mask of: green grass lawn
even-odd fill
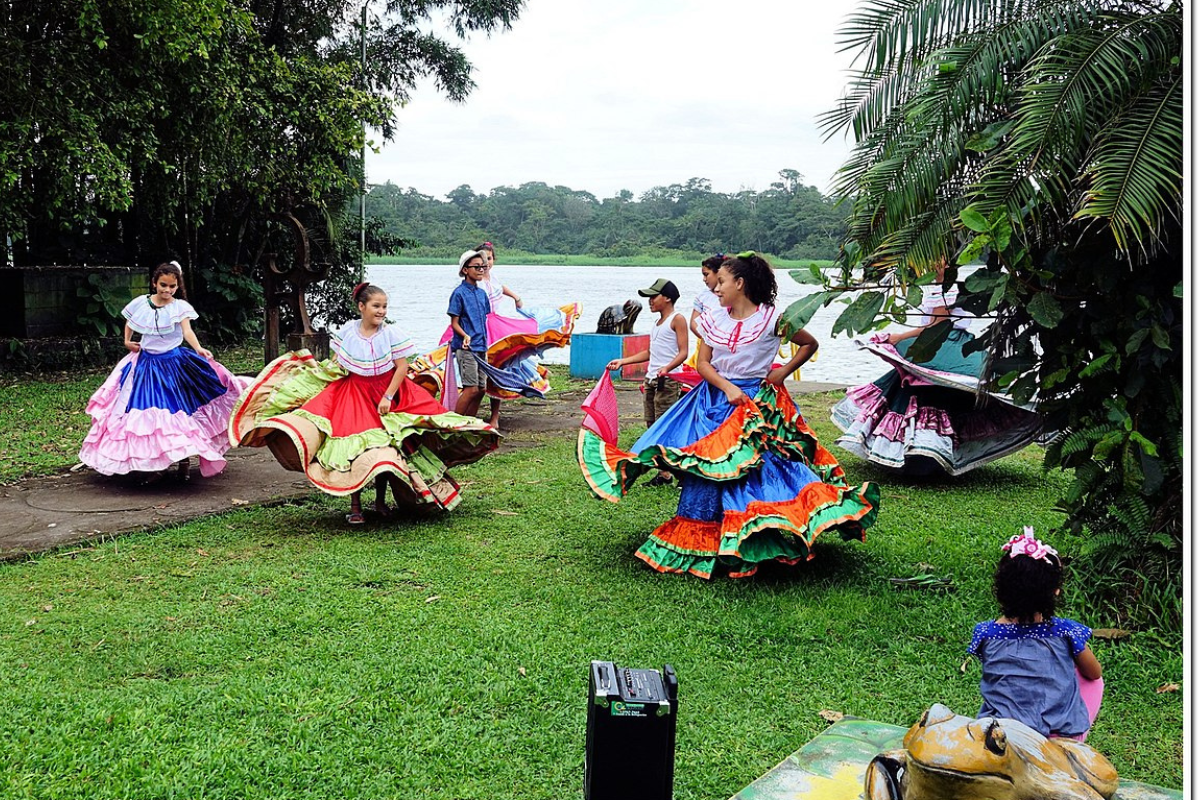
[[[0,796],[37,798],[567,798],[581,796],[588,662],[599,658],[638,668],[673,663],[681,680],[675,797],[706,800],[730,797],[823,729],[822,709],[907,726],[934,700],[970,715],[978,708],[978,666],[959,671],[973,623],[995,615],[989,577],[1003,541],[1026,524],[1049,529],[1063,478],[1041,474],[1039,450],[1030,449],[951,481],[896,480],[847,455],[843,462],[853,480],[878,480],[884,488],[881,514],[865,543],[821,539],[814,561],[740,581],[659,575],[632,557],[648,531],[673,513],[676,489],[639,486],[619,506],[592,499],[577,469],[571,435],[516,435],[520,448],[453,471],[463,485],[464,505],[450,514],[350,529],[342,521],[347,501],[316,495],[306,502],[236,511],[179,526],[0,565],[0,766]],[[1182,631],[1145,630],[1119,642],[1095,641],[1109,690],[1090,742],[1128,778],[1179,788],[1182,783],[1182,693],[1155,690],[1183,680]],[[82,405],[102,375],[9,386],[0,395],[0,427],[6,443],[4,480],[70,466],[83,433]],[[894,590],[887,579],[924,571],[954,578],[955,592]],[[827,411],[834,394],[799,398],[823,442],[834,438]],[[1073,605],[1070,590],[1062,612],[1099,628],[1112,623]]]

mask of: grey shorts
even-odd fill
[[[479,367],[477,355],[471,351],[463,349],[455,350],[455,357],[458,367],[460,388],[466,388],[475,387],[486,388],[487,378]]]

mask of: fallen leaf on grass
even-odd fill
[[[209,554],[202,548],[198,548],[196,552],[199,555],[207,557]]]
[[[820,717],[828,723],[835,723],[840,721],[844,718],[844,714],[842,712],[831,710],[822,710],[818,712]]]
[[[521,665],[518,669],[519,674],[522,676],[526,676],[526,669],[522,666]]]
[[[42,607],[43,612],[50,612],[55,607],[51,604],[47,604]]]
[[[425,603],[430,603],[438,600],[441,597],[437,595],[431,595],[425,599]]]
[[[519,513],[510,511],[497,509],[491,509],[492,513],[499,515],[510,516],[517,516]]]
[[[1181,688],[1180,684],[1176,683],[1165,683],[1157,687],[1155,691],[1160,694],[1179,691]]]
[[[1098,628],[1093,630],[1093,636],[1099,639],[1110,641],[1114,641],[1124,639],[1131,636],[1131,632],[1123,629],[1109,628]]]
[[[907,578],[889,578],[888,580],[896,589],[910,589],[945,592],[955,591],[952,577],[940,577],[926,573]]]
[[[244,505],[248,505],[249,501],[242,499],[236,498],[232,498],[230,502],[233,505],[237,505],[239,506]]]

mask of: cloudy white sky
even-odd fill
[[[533,181],[588,191],[603,199],[627,188],[637,196],[652,187],[707,177],[717,192],[766,189],[782,169],[799,170],[807,183],[827,191],[833,174],[848,154],[850,145],[841,135],[824,142],[815,119],[840,98],[852,56],[838,52],[837,31],[856,4],[850,0],[817,2],[767,0],[530,0],[510,31],[473,39],[467,47],[477,86],[464,104],[454,104],[424,83],[400,112],[397,138],[366,158],[370,183],[390,182],[438,197],[465,183],[477,193]]]

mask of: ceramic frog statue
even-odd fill
[[[1114,767],[1105,757],[1084,743],[1068,739],[1049,739],[1016,720],[959,716],[941,704],[934,704],[905,735],[902,749],[884,752],[872,759],[866,771],[864,794],[865,800],[1108,800],[1117,790],[1118,780]]]

